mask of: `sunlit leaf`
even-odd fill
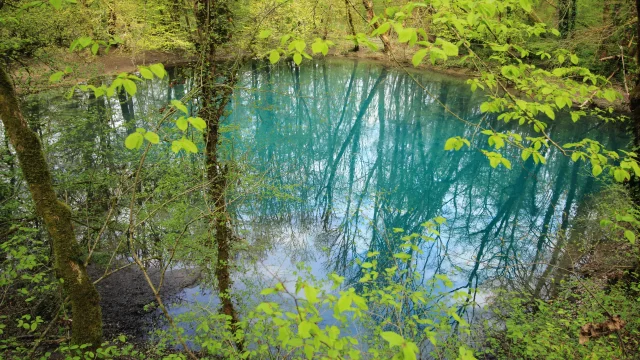
[[[386,332],[381,332],[381,337],[388,342],[390,346],[400,346],[405,342],[404,338],[400,335],[394,332],[390,331],[384,331]]]
[[[188,111],[187,107],[180,101],[178,100],[173,100],[172,99],[171,104],[179,110],[188,115]]]
[[[186,131],[188,127],[188,122],[186,118],[185,117],[181,117],[176,120],[176,126],[182,131]]]
[[[280,58],[280,55],[278,51],[276,50],[272,50],[269,55],[269,60],[271,64],[274,64],[278,62]]]
[[[128,79],[124,79],[122,83],[123,86],[127,93],[131,96],[135,95],[135,94],[137,91],[137,87],[134,81]]]
[[[153,144],[158,144],[159,142],[159,137],[156,133],[149,131],[144,134],[144,138],[148,141]]]
[[[154,77],[153,73],[149,68],[145,67],[139,67],[139,70],[142,77],[149,80],[154,78],[152,77]]]
[[[133,132],[135,133],[129,134],[125,140],[125,144],[126,148],[131,149],[137,149],[141,147],[143,143],[144,137],[141,133],[137,132]]]
[[[631,230],[626,230],[624,233],[625,238],[627,238],[631,244],[635,244],[636,237],[634,233],[635,232],[629,231]]]
[[[188,118],[189,123],[191,123],[193,127],[200,131],[204,131],[205,128],[206,130],[206,123],[202,118],[198,117],[192,117]]]
[[[49,77],[49,81],[53,83],[60,81],[63,76],[64,76],[64,72],[62,71],[60,71],[53,74]]]
[[[166,71],[163,65],[164,64],[158,63],[150,65],[149,64],[149,68],[158,78],[163,79],[166,74]]]

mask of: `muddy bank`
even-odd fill
[[[154,302],[154,296],[147,283],[142,272],[135,266],[131,266],[113,274],[101,281],[96,285],[100,294],[103,319],[103,324],[105,339],[111,339],[121,334],[125,334],[132,340],[137,341],[142,340],[149,330],[151,323],[151,314],[154,307],[149,311],[145,311],[144,306]],[[171,300],[183,290],[196,284],[200,278],[201,272],[196,269],[178,269],[167,271],[160,292],[163,300]],[[147,271],[156,286],[160,279],[160,272],[158,268],[152,268]],[[88,270],[90,276],[94,279],[98,278],[105,272],[91,265]]]

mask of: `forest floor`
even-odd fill
[[[140,341],[144,339],[150,329],[155,307],[148,311],[145,310],[145,306],[155,302],[154,295],[146,281],[141,270],[134,266],[130,266],[111,275],[98,283],[97,288],[100,294],[105,338],[110,339],[114,338],[121,334],[126,334],[132,341]],[[200,271],[196,269],[176,269],[167,271],[160,292],[163,301],[171,301],[186,288],[193,286],[200,280]],[[159,284],[160,274],[159,268],[149,268],[148,273],[155,285]],[[89,266],[88,271],[92,278],[99,278],[104,271],[94,266]]]

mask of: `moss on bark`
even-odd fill
[[[72,342],[76,344],[91,344],[98,347],[102,339],[102,321],[99,294],[87,274],[84,264],[76,260],[80,258],[81,250],[76,240],[71,218],[71,209],[58,199],[54,189],[51,176],[41,143],[36,133],[30,129],[21,111],[13,86],[4,68],[0,67],[0,117],[18,157],[19,163],[35,204],[38,215],[42,217],[51,239],[55,259],[54,263],[56,274],[63,282],[63,286],[70,298],[73,319],[72,324]]]

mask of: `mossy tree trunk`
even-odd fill
[[[562,37],[565,38],[569,36],[574,29],[577,15],[577,0],[561,0],[558,5],[558,27]]]
[[[237,74],[241,61],[232,62],[216,61],[217,52],[220,47],[228,43],[231,39],[233,27],[233,15],[229,0],[197,0],[196,16],[198,24],[198,48],[201,58],[202,107],[199,114],[207,123],[207,128],[204,135],[205,145],[205,162],[207,178],[210,183],[208,190],[208,194],[213,203],[214,209],[211,219],[212,226],[215,231],[215,243],[217,254],[215,273],[221,300],[221,312],[229,317],[234,331],[238,322],[238,317],[231,298],[232,283],[230,273],[233,235],[230,218],[226,205],[226,195],[228,167],[220,157],[218,147],[220,140],[220,123],[227,105],[233,93],[233,88],[237,82]],[[241,348],[243,344],[239,342],[237,347]]]
[[[54,256],[54,264],[57,277],[64,281],[63,286],[70,298],[73,319],[72,326],[72,342],[76,344],[91,344],[99,347],[102,337],[102,321],[99,294],[87,274],[84,264],[81,260],[81,249],[76,240],[71,218],[71,209],[58,199],[53,187],[52,178],[43,151],[42,145],[36,133],[30,129],[21,111],[13,85],[4,68],[0,67],[0,116],[17,155],[19,163],[35,204],[38,215],[42,217],[51,239]]]
[[[636,76],[636,80],[635,85],[629,95],[630,110],[632,114],[631,117],[631,131],[633,135],[633,149],[637,154],[640,150],[640,72]],[[631,188],[631,192],[635,203],[640,205],[640,181],[635,177],[630,184]],[[640,66],[640,20],[636,26],[637,32],[635,37],[637,42],[636,53],[636,61],[638,66]],[[636,0],[636,8],[638,16],[637,19],[640,19],[640,6],[640,0]]]

